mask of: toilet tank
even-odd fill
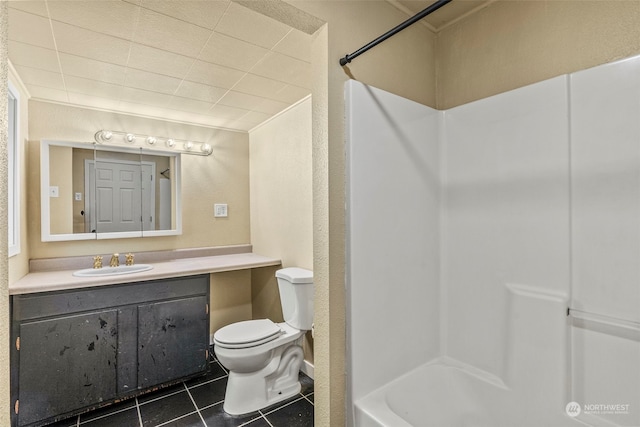
[[[296,329],[303,330],[310,330],[313,322],[314,312],[313,297],[314,299],[313,275],[313,271],[295,267],[281,269],[276,271],[276,276],[278,284],[282,309],[285,322]]]

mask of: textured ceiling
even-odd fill
[[[195,124],[247,131],[306,96],[310,93],[310,36],[228,0],[184,1],[152,0],[111,1],[97,0],[9,1],[9,59],[34,99],[120,112]]]
[[[310,94],[310,50],[311,36],[228,0],[9,0],[9,59],[34,99],[194,124],[247,131]],[[421,21],[435,32],[489,4],[494,0],[454,0]],[[431,4],[433,0],[386,0],[411,17]]]

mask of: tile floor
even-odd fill
[[[314,391],[313,380],[304,374],[300,374],[302,389],[300,394],[276,405],[242,416],[230,416],[223,411],[223,402],[228,375],[225,369],[216,361],[212,350],[212,356],[207,375],[101,409],[77,416],[51,425],[50,427],[195,427],[275,427],[314,426]]]

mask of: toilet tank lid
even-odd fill
[[[294,267],[290,267],[278,270],[277,270],[275,274],[277,278],[282,278],[294,284],[298,284],[313,283],[313,272],[302,268]]]

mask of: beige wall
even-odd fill
[[[28,229],[31,258],[41,258],[114,252],[156,250],[227,245],[250,243],[249,222],[249,147],[247,134],[160,121],[145,118],[39,102],[29,101],[29,176],[28,199],[29,210]],[[214,155],[206,156],[182,155],[182,220],[183,234],[179,236],[89,241],[42,243],[40,236],[39,141],[43,139],[90,142],[94,134],[99,129],[120,130],[149,135],[170,136],[179,139],[189,139],[212,143]],[[213,218],[213,203],[228,203],[230,215],[226,218]]]
[[[251,289],[251,285],[252,270],[241,270],[227,272],[210,274],[210,287],[211,291],[210,302],[210,334],[214,334],[219,329],[224,326],[237,322],[252,319]]]
[[[73,178],[73,149],[70,147],[54,146],[50,148],[50,174],[50,186],[54,186],[58,187],[58,197],[50,197],[50,229],[52,234],[69,234],[73,233],[73,190],[72,186]]]
[[[250,132],[250,189],[251,211],[251,240],[255,252],[281,259],[283,267],[298,267],[313,269],[313,247],[312,164],[311,99],[307,98]],[[267,318],[277,322],[283,321],[275,269],[259,269],[252,274],[252,296],[253,318]],[[304,347],[306,360],[313,364],[313,346],[311,334],[307,333]]]
[[[307,98],[249,133],[250,149],[250,164],[251,240],[255,252],[268,256],[281,258],[283,267],[313,268],[312,188],[311,127],[311,99]]]
[[[438,108],[445,109],[553,77],[634,55],[640,53],[640,0],[620,1],[520,1],[498,1],[439,33],[437,42]]]
[[[0,330],[0,340],[4,343],[8,343],[10,339],[9,302],[8,291],[9,277],[8,273],[7,234],[7,217],[5,209],[8,197],[7,188],[7,179],[0,179],[0,205],[3,209],[0,218],[0,325],[4,325]],[[9,375],[9,345],[0,345],[0,402],[4,402],[0,409],[0,425],[10,426],[10,414],[8,404],[10,400]],[[8,66],[7,59],[7,21],[8,15],[7,2],[0,2],[0,99],[7,99]],[[2,101],[0,105],[0,173],[3,177],[7,177],[7,139],[8,135],[7,112],[7,102]]]

